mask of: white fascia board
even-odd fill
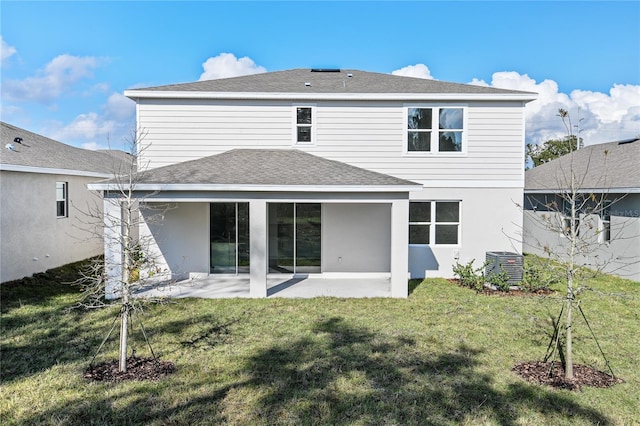
[[[48,174],[57,175],[80,176],[103,178],[109,178],[113,177],[113,174],[107,173],[87,171],[63,169],[28,166],[20,165],[0,164],[0,171],[8,171],[32,173]]]
[[[612,187],[610,188],[581,188],[576,190],[575,192],[580,194],[589,193],[587,194],[598,193],[640,193],[640,188],[636,187],[632,188],[618,187]],[[571,191],[568,189],[560,189],[556,188],[554,189],[551,188],[547,189],[525,189],[524,192],[526,194],[565,194]]]
[[[341,100],[358,101],[362,100],[405,101],[477,101],[481,100],[508,101],[521,101],[528,102],[537,99],[537,94],[531,93],[511,93],[489,94],[467,93],[315,93],[293,92],[213,92],[191,91],[164,91],[142,90],[125,90],[124,95],[134,100],[149,98],[150,99],[220,99],[227,100],[232,99],[243,100]]]
[[[427,188],[524,188],[524,180],[449,180],[423,180],[425,190]]]
[[[319,186],[311,185],[244,185],[240,184],[236,185],[212,184],[135,184],[135,191],[215,191],[226,192],[230,191],[247,192],[354,192],[407,192],[420,190],[424,187],[421,185],[376,185],[378,186],[334,185]],[[87,186],[92,190],[118,190],[123,188],[122,184],[106,183],[92,183]]]

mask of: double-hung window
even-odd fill
[[[460,201],[419,201],[417,202],[410,202],[409,211],[409,244],[442,245],[455,245],[459,244],[460,232]]]
[[[407,107],[406,146],[407,153],[459,153],[465,151],[465,107],[437,107]]]
[[[303,106],[294,106],[294,144],[298,145],[311,144],[315,144],[315,131],[314,127],[315,121],[315,108],[312,106],[305,105]]]
[[[68,195],[67,182],[56,182],[56,205],[57,217],[60,218],[68,217]]]

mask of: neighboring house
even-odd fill
[[[578,229],[580,242],[586,244],[577,260],[579,264],[601,271],[640,281],[640,138],[622,141],[591,145],[527,171],[525,175],[524,230],[524,251],[540,255],[551,252],[567,260],[568,239],[559,231],[570,226],[570,203],[566,199],[571,193],[571,176],[575,176],[575,184],[578,213]]]
[[[102,201],[99,193],[86,189],[88,183],[114,176],[115,165],[127,157],[123,152],[98,152],[73,147],[5,123],[1,123],[0,170],[0,282],[18,279],[52,268],[98,255],[103,253],[102,228],[86,215],[91,209],[96,213],[99,221],[102,213]]]
[[[149,226],[139,232],[153,237],[164,266],[176,276],[199,274],[249,274],[252,297],[265,297],[268,274],[320,274],[324,276],[389,276],[392,297],[407,297],[407,277],[451,277],[454,263],[477,259],[481,265],[487,251],[521,251],[521,245],[513,243],[522,226],[522,215],[516,203],[522,199],[524,180],[524,105],[537,97],[532,93],[351,70],[293,70],[124,91],[125,95],[137,102],[137,125],[144,135],[139,142],[140,162],[149,168],[135,188],[140,193],[155,191],[148,201],[173,203],[161,226]],[[103,183],[92,189],[113,189],[113,184]],[[110,253],[107,257],[117,263],[120,253]]]

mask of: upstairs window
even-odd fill
[[[460,201],[425,201],[423,202],[410,202],[409,211],[409,244],[442,245],[457,245],[459,241],[460,215]]]
[[[408,107],[407,112],[407,135],[406,152],[411,153],[450,153],[463,152],[465,132],[464,127],[464,107]]]
[[[60,218],[68,217],[68,197],[67,182],[56,182],[56,205],[57,217]]]
[[[314,108],[310,106],[297,106],[294,108],[295,114],[295,127],[294,144],[314,144],[314,129],[313,127],[315,119]]]

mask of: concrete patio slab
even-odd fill
[[[324,297],[354,298],[385,297],[391,297],[390,279],[386,278],[372,278],[358,279],[354,278],[282,277],[269,277],[267,285],[267,297],[303,298]],[[162,283],[136,293],[136,297],[145,297],[149,298],[160,297],[187,298],[185,297],[204,298],[250,298],[249,277],[230,277],[210,276],[205,278],[197,278],[171,283]]]

